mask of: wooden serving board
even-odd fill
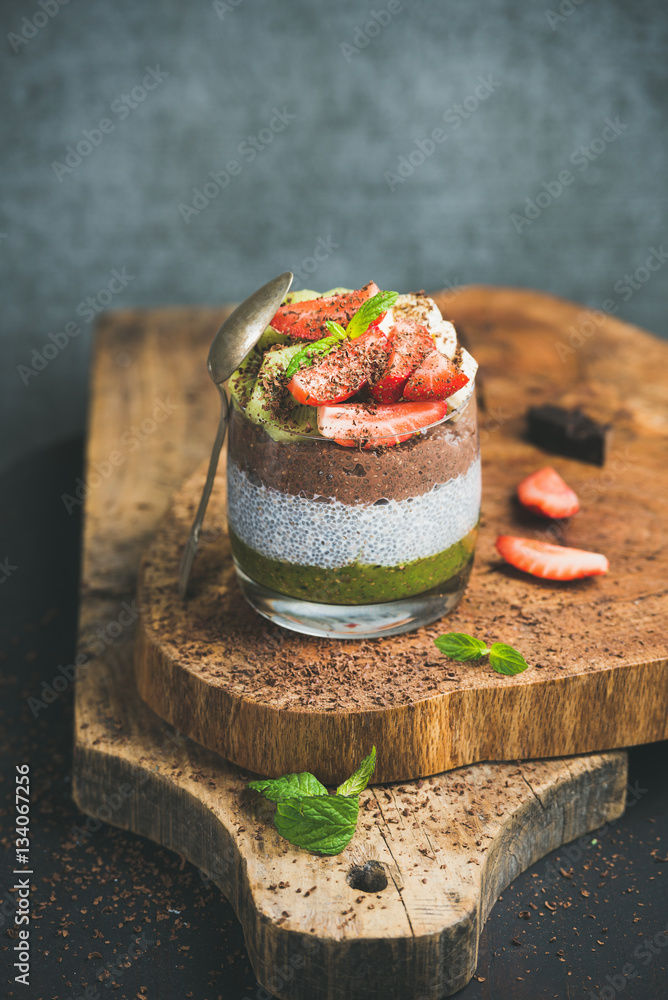
[[[290,771],[313,770],[327,783],[339,783],[375,743],[379,750],[376,777],[380,782],[412,779],[476,761],[567,755],[659,740],[668,736],[668,548],[666,541],[668,409],[664,403],[668,345],[607,315],[593,317],[581,307],[535,293],[498,289],[466,289],[442,302],[443,313],[461,327],[480,365],[482,392],[483,515],[478,552],[468,591],[456,611],[431,627],[374,641],[335,641],[306,637],[280,629],[260,617],[245,602],[237,586],[225,526],[225,476],[221,469],[207,515],[208,540],[195,564],[189,602],[180,602],[175,585],[178,563],[202,489],[206,463],[183,485],[145,552],[138,590],[140,618],[136,658],[138,692],[157,713],[199,742],[241,766],[271,777]],[[580,406],[614,426],[613,448],[604,469],[542,452],[523,438],[526,404],[557,401]],[[525,534],[609,554],[611,569],[608,577],[565,583],[543,582],[505,566],[493,546],[498,534]],[[581,514],[557,525],[521,510],[513,495],[520,478],[551,463],[582,498]],[[532,667],[517,678],[498,675],[486,665],[456,664],[437,653],[433,639],[444,631],[462,631],[518,647]],[[596,331],[577,348],[570,348],[573,329]]]
[[[76,684],[73,789],[77,804],[91,816],[137,832],[182,853],[210,876],[230,899],[243,925],[251,961],[261,984],[285,1000],[438,999],[463,987],[475,969],[478,935],[499,891],[521,871],[550,850],[620,816],[624,805],[626,754],[620,752],[525,763],[478,764],[421,782],[374,786],[362,795],[362,816],[353,842],[340,857],[321,859],[293,848],[281,839],[245,789],[246,773],[177,732],[138,697],[133,671],[135,596],[139,558],[168,508],[175,490],[206,456],[218,405],[201,360],[226,311],[221,308],[116,312],[104,318],[98,330],[92,382],[87,455],[80,644],[86,663]],[[535,294],[471,288],[460,295],[474,316],[497,296],[514,295],[518,316],[536,306],[563,308],[564,304]],[[375,860],[388,885],[375,893],[358,888],[359,865]]]

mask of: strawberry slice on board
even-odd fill
[[[338,444],[351,447],[361,444],[364,448],[394,445],[406,440],[419,430],[437,423],[447,415],[447,404],[439,400],[425,403],[361,404],[351,403],[318,407],[318,430],[324,437],[331,438]]]
[[[284,304],[280,307],[270,323],[271,327],[279,332],[292,337],[314,341],[325,337],[329,334],[325,322],[329,320],[346,327],[353,315],[365,301],[377,294],[380,290],[374,282],[370,282],[359,290],[348,293]]]
[[[343,341],[318,364],[300,370],[288,381],[288,389],[298,403],[313,406],[319,406],[338,403],[348,399],[362,388],[371,379],[375,378],[385,362],[388,343],[385,333],[377,327],[373,327],[354,340]]]
[[[517,496],[524,507],[534,513],[551,518],[568,518],[578,512],[580,506],[578,496],[552,467],[545,467],[535,472],[523,480],[517,487]]]
[[[455,364],[435,349],[427,354],[409,378],[404,389],[403,399],[409,401],[443,400],[465,386],[469,381],[469,377],[459,370]]]
[[[558,546],[527,538],[508,536],[499,536],[496,541],[496,549],[508,563],[521,570],[543,579],[565,581],[606,574],[609,568],[608,560],[604,555],[586,550]]]
[[[434,350],[434,340],[425,326],[406,320],[402,320],[394,324],[388,335],[389,350],[387,363],[379,379],[371,387],[371,395],[376,401],[386,403],[398,402],[401,398],[408,379],[428,353]]]

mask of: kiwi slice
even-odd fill
[[[245,412],[247,418],[262,426],[274,440],[290,440],[301,434],[317,435],[316,408],[297,404],[283,415],[278,417],[272,410],[271,401],[265,388],[258,379],[260,375],[271,376],[286,370],[291,359],[304,345],[303,341],[284,347],[277,346],[289,344],[290,337],[268,326],[249,355],[230,379],[229,387],[233,405]],[[348,288],[338,287],[322,293],[307,289],[290,292],[283,300],[286,304],[351,292]]]
[[[303,347],[302,342],[285,347],[275,346],[265,353],[254,387],[245,411],[246,417],[253,422],[262,426],[272,439],[278,441],[293,440],[297,434],[317,434],[316,408],[295,403],[291,408],[277,415],[276,411],[273,385],[275,378],[286,370],[291,360]]]

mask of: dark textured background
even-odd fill
[[[388,6],[317,0],[232,0],[218,12],[208,0],[95,3],[71,0],[35,32],[21,21],[39,11],[36,0],[3,0],[1,7],[3,101],[0,146],[3,158],[0,251],[3,272],[1,397],[12,424],[2,443],[5,463],[32,449],[80,432],[84,419],[92,324],[76,313],[79,304],[107,287],[113,268],[133,276],[110,306],[237,300],[286,267],[300,266],[321,239],[338,245],[305,283],[320,289],[372,279],[400,290],[474,282],[534,286],[599,307],[614,299],[621,316],[663,335],[668,266],[661,267],[636,289],[614,290],[664,240],[667,166],[666,121],[668,10],[663,0],[559,0],[567,14],[551,26],[545,10],[560,8],[539,0],[403,0],[402,10],[349,62],[341,50],[374,11]],[[243,169],[188,225],[178,210],[209,177],[235,157]],[[566,168],[575,180],[519,234],[510,219]],[[115,128],[76,168],[58,178],[52,166],[106,116]],[[436,127],[443,127],[448,139],[392,191],[385,178]],[[24,384],[18,370],[69,322],[78,322],[81,333]],[[237,152],[240,143],[269,124],[274,106],[296,116],[251,162]],[[109,108],[156,66],[169,75],[123,120]],[[579,147],[600,136],[608,116],[627,126],[584,171],[569,160]],[[466,120],[444,115],[491,75],[495,90]],[[11,38],[22,30],[35,33],[24,45]]]

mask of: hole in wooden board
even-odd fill
[[[353,889],[371,893],[376,893],[385,889],[388,884],[388,880],[384,865],[380,862],[375,860],[369,860],[361,865],[353,865],[348,872],[346,876],[346,881]]]

